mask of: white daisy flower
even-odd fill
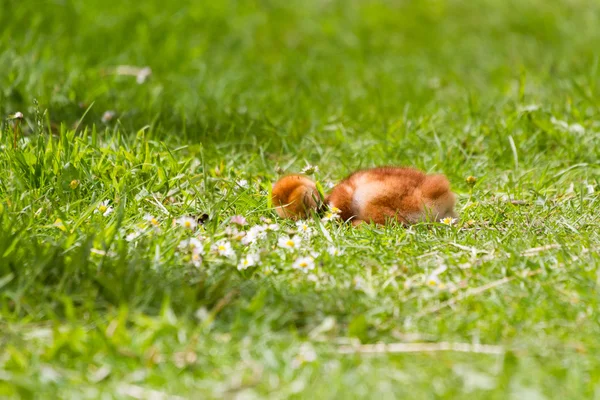
[[[204,249],[203,244],[199,239],[193,237],[191,238],[182,240],[177,247],[181,250],[186,251],[195,251],[199,253],[199,254],[203,254],[204,253]]]
[[[204,252],[204,251],[203,247],[194,247],[192,251],[191,259],[192,263],[195,267],[200,267],[202,264],[203,259],[202,256]]]
[[[282,248],[287,249],[294,250],[299,248],[301,243],[301,237],[297,235],[291,238],[288,236],[283,236],[278,239],[278,246]]]
[[[236,182],[237,184],[238,185],[243,188],[248,188],[248,181],[245,179],[241,179]]]
[[[235,253],[229,241],[223,239],[217,242],[212,246],[212,250],[216,252],[221,256],[231,258],[235,256]]]
[[[301,171],[302,174],[311,175],[317,173],[319,170],[318,166],[307,164]]]
[[[138,238],[141,234],[142,233],[138,230],[136,230],[128,234],[125,238],[125,240],[129,242],[133,241]]]
[[[340,209],[334,206],[329,206],[327,211],[322,219],[323,222],[331,221],[337,218],[339,218],[341,211]]]
[[[314,230],[306,221],[301,220],[296,222],[296,226],[298,230],[299,233],[307,237],[313,236]]]
[[[150,214],[147,214],[142,218],[146,221],[152,225],[156,227],[159,226],[159,222],[155,217]]]
[[[182,216],[176,220],[176,223],[181,226],[187,229],[194,230],[195,230],[197,226],[197,222],[194,218],[187,216]]]
[[[298,269],[304,271],[302,272],[307,272],[314,269],[315,265],[313,257],[298,257],[292,266],[294,269]]]
[[[109,110],[104,112],[101,119],[103,123],[107,123],[111,121],[116,115],[115,111]]]
[[[255,243],[257,240],[261,239],[261,240],[265,238],[266,236],[266,229],[264,226],[260,225],[256,225],[252,227],[246,232],[246,234],[241,240],[242,244],[247,245]]]
[[[327,252],[332,256],[338,256],[343,254],[343,251],[333,245],[328,247]]]
[[[445,288],[445,284],[440,280],[438,274],[432,274],[427,277],[425,282],[427,286],[434,287],[440,289],[441,289]]]
[[[245,217],[241,215],[236,215],[231,217],[229,222],[233,224],[236,224],[242,226],[247,225],[247,221]]]
[[[456,219],[458,218],[445,217],[447,218],[443,218],[440,222],[446,225],[452,226],[450,225],[455,225],[458,220]]]
[[[112,208],[114,207],[109,206],[109,202],[110,201],[106,200],[100,203],[100,204],[94,212],[94,213],[98,213],[102,214],[102,216],[106,217],[112,213],[114,209]]]
[[[273,231],[271,232],[279,231],[280,227],[278,224],[274,223],[270,223],[268,224],[264,224],[260,226],[263,231]]]
[[[250,253],[245,256],[240,262],[237,267],[238,270],[244,270],[250,267],[257,265],[259,262],[259,258],[258,254]]]
[[[333,220],[339,218],[339,214],[335,213],[331,211],[327,211],[321,220],[324,222],[332,221]]]

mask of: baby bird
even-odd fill
[[[455,205],[455,196],[446,177],[442,175],[427,175],[413,168],[399,167],[378,167],[355,172],[335,186],[329,195],[323,201],[330,207],[339,209],[341,218],[345,221],[351,221],[354,226],[364,222],[380,224],[396,221],[406,225],[424,221],[439,221],[447,217],[456,218]],[[305,176],[297,175],[290,175],[282,178],[274,184],[272,191],[272,200],[279,217],[297,219],[306,217],[313,211],[318,211],[323,202],[314,182]]]
[[[313,210],[317,211],[320,207],[322,203],[322,198],[314,182],[310,178],[300,175],[289,175],[282,178],[273,185],[272,192],[272,202],[278,215],[282,218],[288,218],[295,219],[308,217]]]

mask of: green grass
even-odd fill
[[[203,2],[197,1],[0,1],[0,279],[0,398],[148,398],[153,397],[224,398],[598,398],[600,394],[599,255],[600,97],[600,3],[593,1],[515,1],[255,0]],[[447,175],[459,197],[460,222],[453,226],[438,224],[353,228],[337,222],[309,221],[315,232],[296,252],[277,247],[279,237],[296,232],[295,223],[278,220],[268,204],[269,187],[281,171],[298,172],[308,163],[319,167],[316,177],[325,187],[358,168],[385,164],[408,165]],[[269,218],[281,227],[249,247],[232,237],[231,216],[246,216],[245,231]],[[404,343],[416,352],[357,354],[374,343]],[[153,74],[140,85],[135,77],[114,74],[118,65],[149,66]],[[492,345],[490,355],[473,346],[466,352],[425,350],[444,342]],[[202,265],[195,266],[191,250],[179,248],[181,240],[202,237]],[[316,268],[309,275],[291,267],[298,256],[313,254]],[[221,239],[231,240],[235,257],[222,257],[210,248]],[[240,271],[235,266],[250,251],[261,255],[259,265]],[[205,220],[194,232],[172,222],[185,215]],[[17,149],[12,148],[16,123],[9,116],[22,111]],[[428,285],[429,276],[443,265],[439,287]],[[106,200],[113,211],[105,216],[99,209]],[[327,250],[332,244],[344,252],[332,257]],[[145,220],[146,214],[156,217],[158,228]],[[107,110],[116,113],[111,120],[101,118]]]

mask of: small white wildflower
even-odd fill
[[[183,251],[195,251],[199,253],[199,254],[203,254],[204,253],[204,249],[203,244],[199,239],[192,237],[193,238],[185,239],[183,240],[179,243],[178,248]]]
[[[23,119],[24,117],[23,113],[21,112],[16,112],[12,117],[12,119]]]
[[[136,82],[139,84],[143,84],[146,80],[152,73],[152,72],[151,68],[147,67],[145,67],[140,69],[138,73],[136,75]]]
[[[150,214],[147,214],[142,218],[146,221],[152,225],[156,227],[159,226],[159,222],[155,217]]]
[[[246,179],[241,179],[236,182],[240,187],[245,188],[245,189],[249,187],[248,182]]]
[[[276,268],[274,266],[270,265],[266,267],[263,270],[264,275],[268,275],[275,274],[278,272]]]
[[[301,171],[301,173],[308,175],[312,175],[318,172],[319,172],[319,170],[318,166],[307,164]]]
[[[540,105],[536,104],[531,104],[524,106],[520,106],[518,109],[519,112],[533,112],[538,110],[542,107]]]
[[[142,233],[138,230],[137,230],[128,234],[125,238],[125,240],[129,242],[133,241],[138,238],[141,234]]]
[[[445,218],[444,218],[440,221],[442,224],[449,225],[455,225],[457,221],[457,219],[455,218],[447,217]]]
[[[306,237],[309,237],[313,235],[314,231],[314,229],[305,221],[300,220],[296,222],[296,226],[298,230],[298,232]]]
[[[255,243],[258,239],[264,239],[267,235],[265,226],[260,225],[256,225],[252,227],[246,232],[246,234],[241,240],[242,244],[247,245]]]
[[[595,189],[594,185],[590,184],[587,184],[586,182],[587,193],[590,194],[594,194],[595,190]]]
[[[231,234],[230,236],[232,240],[239,241],[240,241],[246,236],[246,232],[240,231],[239,231],[236,229],[234,229]]]
[[[343,254],[343,251],[336,247],[332,245],[328,247],[327,252],[332,256],[338,256]]]
[[[293,368],[298,368],[307,363],[310,363],[316,360],[317,355],[313,347],[308,343],[303,343],[300,347],[298,353],[294,359],[293,359],[291,364]]]
[[[564,121],[556,119],[555,117],[551,117],[550,122],[564,130],[566,130],[570,132],[578,134],[582,134],[585,133],[585,129],[582,125],[578,123],[570,124]]]
[[[226,257],[231,258],[235,256],[235,254],[234,250],[233,250],[230,242],[226,240],[220,240],[213,245],[212,249],[220,255]]]
[[[437,287],[440,283],[441,282],[439,278],[436,274],[430,274],[426,279],[426,283],[428,286]]]
[[[187,216],[182,216],[176,220],[176,223],[181,226],[187,229],[194,230],[195,230],[197,226],[197,222],[194,218]]]
[[[59,372],[52,368],[53,367],[43,365],[40,369],[40,379],[42,383],[54,382],[58,382],[62,376]]]
[[[359,290],[363,288],[364,286],[364,281],[361,277],[357,276],[355,276],[352,281],[352,287],[357,290]]]
[[[583,134],[585,133],[585,129],[581,124],[575,123],[576,124],[571,124],[569,127],[569,131],[573,133],[579,134]]]
[[[324,222],[332,221],[333,220],[339,218],[339,214],[334,212],[330,210],[328,211],[327,211],[321,220]]]
[[[264,225],[263,228],[266,231],[273,231],[271,232],[279,231],[280,227],[278,224],[274,223],[269,223],[271,224]]]
[[[115,116],[116,115],[115,111],[109,110],[104,112],[101,119],[103,123],[107,123],[111,121]]]
[[[242,226],[247,225],[247,221],[246,218],[241,215],[236,215],[231,217],[229,222],[232,224],[236,224]]]
[[[102,214],[102,216],[106,217],[112,213],[113,211],[113,207],[109,206],[109,202],[110,201],[106,200],[100,203],[100,204],[94,212],[94,213],[98,213]]]
[[[302,272],[307,272],[314,269],[315,265],[313,257],[298,257],[292,266],[294,269],[298,269],[304,271]]]
[[[553,115],[553,117],[551,117],[550,122],[556,126],[557,126],[565,130],[569,128],[569,124],[567,122],[560,120],[556,119]]]
[[[193,265],[198,268],[202,265],[203,258],[202,257],[204,251],[203,247],[194,247],[192,251],[191,260]]]
[[[246,255],[240,262],[237,267],[238,270],[244,270],[250,267],[257,265],[259,262],[259,256],[256,254],[251,253]]]
[[[297,249],[300,247],[301,241],[301,237],[297,235],[291,238],[288,236],[283,236],[278,239],[278,246],[282,248],[293,250]]]

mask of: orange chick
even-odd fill
[[[340,216],[345,221],[351,221],[355,226],[363,222],[381,224],[393,221],[408,224],[431,220],[439,221],[447,217],[456,218],[455,205],[455,196],[446,177],[442,175],[428,175],[416,169],[401,167],[378,167],[355,172],[335,186],[326,198],[325,203],[340,210]],[[273,203],[287,205],[287,207],[277,206],[276,211],[283,218],[301,218],[306,216],[309,210],[317,210],[318,192],[313,181],[306,177],[297,175],[290,175],[279,180],[273,187]]]
[[[316,211],[322,203],[322,199],[318,191],[314,182],[306,176],[298,175],[289,175],[280,179],[273,185],[272,192],[272,202],[278,215],[282,218],[289,218],[293,219],[306,218],[312,210]]]

